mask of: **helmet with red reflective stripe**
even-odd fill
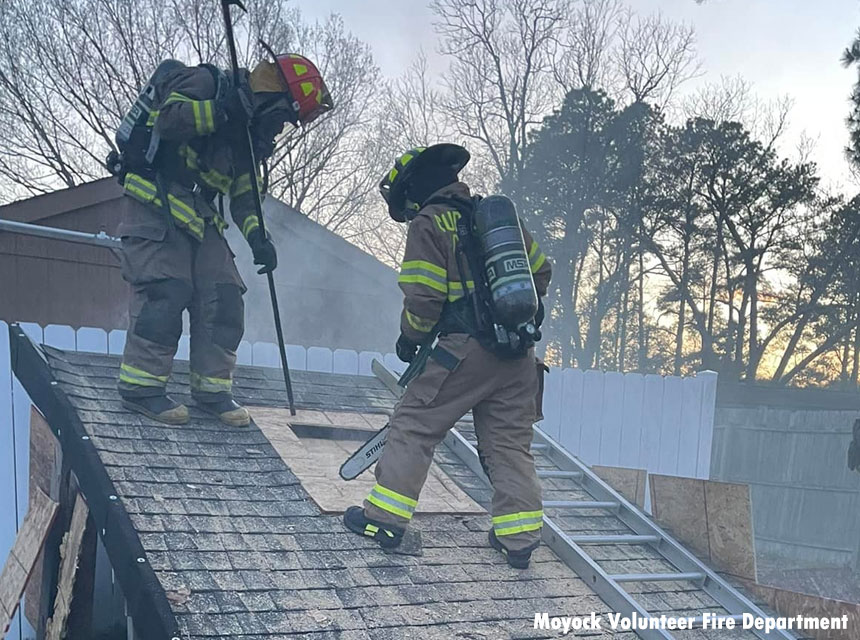
[[[276,54],[263,40],[259,42],[274,59],[274,63],[265,61],[261,62],[251,73],[251,87],[253,91],[265,93],[279,92],[286,94],[292,114],[293,124],[308,124],[327,111],[331,110],[334,105],[331,95],[319,70],[311,60],[299,54]]]

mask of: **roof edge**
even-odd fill
[[[0,218],[21,222],[36,222],[112,200],[122,195],[121,189],[114,178],[106,177],[74,186],[18,200],[0,207]]]
[[[12,370],[33,401],[46,418],[51,430],[58,439],[65,459],[76,476],[115,573],[125,595],[129,611],[134,621],[137,633],[145,640],[181,640],[178,624],[162,587],[154,571],[146,559],[145,551],[123,504],[116,498],[117,492],[101,460],[76,411],[53,377],[44,351],[29,338],[18,324],[9,324],[9,334]]]

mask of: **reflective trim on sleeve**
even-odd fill
[[[193,148],[186,144],[180,147],[179,151],[180,155],[186,158],[186,165],[197,172],[201,179],[209,185],[222,193],[227,194],[230,190],[233,181],[232,177],[229,176],[212,169],[205,171],[201,171],[199,165],[199,155]]]
[[[230,188],[230,197],[235,198],[251,191],[250,173],[244,173],[234,180]],[[262,183],[260,177],[257,175],[257,181],[259,189],[262,191]]]
[[[537,242],[533,241],[529,251],[530,268],[532,273],[537,272],[546,260],[545,254],[540,250]]]
[[[498,516],[492,518],[493,526],[496,536],[512,535],[518,533],[537,530],[541,529],[543,525],[543,510],[520,512]]]
[[[409,310],[404,310],[407,321],[410,326],[417,331],[422,333],[426,333],[432,330],[436,323],[432,320],[426,319],[411,313]]]
[[[447,272],[445,268],[426,261],[419,260],[403,261],[398,281],[400,284],[421,284],[443,293],[447,293]]]
[[[384,487],[377,483],[373,488],[367,498],[368,502],[383,510],[409,520],[411,519],[417,505],[417,500],[411,498]]]
[[[259,228],[259,222],[256,214],[250,214],[245,220],[243,224],[242,229],[243,236],[247,239],[254,230]]]

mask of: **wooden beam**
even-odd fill
[[[47,626],[46,640],[61,640],[64,636],[65,628],[70,610],[79,556],[89,515],[89,510],[81,493],[77,495],[69,530],[64,539],[61,551],[61,564],[57,592],[54,604],[54,613]]]
[[[31,503],[0,576],[0,640],[5,637],[18,606],[26,585],[58,510],[58,504],[38,489],[33,495]]]

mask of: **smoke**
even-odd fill
[[[315,222],[273,198],[267,198],[264,206],[265,224],[277,248],[279,264],[274,274],[286,343],[298,345],[385,352],[392,351],[398,335],[402,295],[397,285],[397,272]],[[234,225],[225,233],[236,258],[236,264],[248,289],[245,298],[245,339],[252,342],[276,342],[271,305],[266,276],[257,274],[250,248]]]

